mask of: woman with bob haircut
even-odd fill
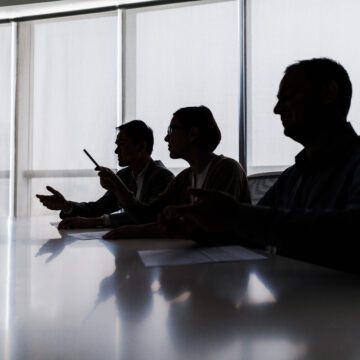
[[[250,197],[246,174],[243,168],[238,161],[224,156],[215,154],[214,151],[220,142],[221,138],[221,132],[210,110],[204,106],[181,108],[174,113],[169,126],[164,140],[168,143],[170,157],[174,159],[181,158],[188,162],[190,166],[178,174],[169,184],[165,191],[148,204],[144,204],[135,199],[134,195],[130,192],[118,176],[109,169],[102,167],[98,168],[101,186],[115,193],[121,206],[137,225],[126,225],[115,229],[104,235],[104,239],[157,237],[170,234],[164,234],[162,228],[154,222],[166,206],[190,204],[195,200],[188,192],[188,188],[193,188],[223,192],[229,195],[241,203],[250,203]],[[177,224],[177,235],[191,237],[188,231]],[[120,223],[122,214],[118,214]]]

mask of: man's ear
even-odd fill
[[[146,141],[140,141],[137,145],[138,151],[141,152],[146,152],[146,148],[147,144]]]
[[[338,83],[334,80],[328,80],[324,85],[322,91],[322,100],[323,104],[328,104],[333,103],[338,96],[339,88],[339,87]]]

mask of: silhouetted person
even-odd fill
[[[258,206],[248,206],[242,205],[223,194],[194,190],[190,192],[199,198],[199,202],[193,206],[171,207],[165,210],[165,216],[168,220],[180,217],[188,217],[209,231],[215,232],[226,229],[234,231],[243,244],[264,246],[271,245],[276,246],[279,254],[290,256],[324,265],[352,271],[359,271],[352,254],[352,238],[349,232],[355,228],[354,222],[360,220],[360,140],[350,124],[346,120],[351,101],[352,87],[347,73],[341,65],[330,59],[322,58],[301,61],[288,67],[280,84],[277,103],[273,111],[280,115],[284,128],[284,134],[305,146],[295,159],[295,164],[283,172],[279,179],[260,201]]]
[[[147,203],[153,199],[166,188],[169,182],[173,179],[173,175],[159,160],[155,161],[151,158],[154,140],[152,131],[143,121],[137,120],[133,120],[118,127],[119,132],[116,139],[116,147],[115,152],[118,156],[118,162],[120,166],[125,168],[120,170],[117,175],[126,185],[133,194],[135,198]],[[66,200],[62,194],[49,186],[46,187],[54,195],[36,195],[45,206],[52,210],[61,210],[60,217],[65,220],[59,223],[59,228],[89,228],[99,226],[111,226],[118,225],[120,220],[122,225],[132,223],[131,219],[126,213],[122,213],[120,217],[115,214],[108,215],[122,209],[114,193],[107,191],[101,198],[94,202],[82,202],[80,203]]]
[[[118,176],[108,169],[100,168],[101,183],[103,187],[114,192],[117,196],[119,202],[136,223],[147,225],[136,225],[118,228],[105,235],[106,239],[137,237],[152,237],[161,236],[161,231],[155,222],[158,214],[168,205],[190,204],[193,200],[186,190],[191,187],[202,189],[222,191],[240,202],[249,203],[250,197],[246,175],[241,165],[236,161],[221,155],[216,155],[214,151],[221,140],[221,133],[210,110],[204,106],[182,108],[175,112],[171,120],[165,140],[169,145],[170,158],[181,158],[187,161],[191,167],[185,169],[172,180],[166,190],[149,204],[145,205],[134,197]],[[183,226],[178,229],[180,236],[193,231]]]

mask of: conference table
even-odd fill
[[[123,360],[234,359],[288,360],[297,359],[360,359],[360,279],[356,276],[266,253],[266,259],[182,265],[146,267],[137,251],[163,249],[191,249],[199,246],[190,240],[158,239],[146,239],[106,241],[100,239],[84,240],[69,236],[72,231],[60,231],[49,222],[59,220],[53,216],[6,218],[0,219],[0,359],[50,360],[55,359],[119,359]]]

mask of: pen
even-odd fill
[[[90,154],[88,153],[86,149],[83,149],[83,150],[85,153],[96,166],[96,167],[100,167]]]

